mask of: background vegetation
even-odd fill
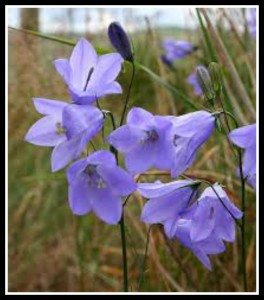
[[[64,171],[52,174],[50,168],[50,148],[36,147],[23,141],[28,128],[39,118],[32,104],[32,97],[43,97],[53,99],[69,100],[67,89],[52,65],[53,59],[70,56],[72,47],[9,29],[8,76],[9,99],[8,104],[9,170],[8,174],[9,188],[9,208],[8,241],[9,251],[8,272],[9,291],[122,291],[122,258],[120,237],[118,226],[110,226],[103,223],[93,215],[77,217],[72,214],[68,206],[67,197],[67,184]],[[226,107],[236,115],[241,125],[255,122],[256,71],[255,56],[255,40],[249,36],[245,20],[245,9],[219,9],[212,12],[208,10],[200,10],[203,27],[196,15],[192,15],[199,25],[194,31],[175,28],[156,28],[151,25],[151,20],[147,20],[148,30],[131,34],[136,60],[146,66],[156,74],[194,102],[206,105],[205,100],[194,96],[192,87],[185,80],[199,63],[207,65],[212,61],[218,61],[223,67],[225,89],[224,102]],[[128,250],[128,260],[130,287],[132,291],[164,292],[171,291],[242,291],[242,279],[239,265],[240,255],[240,238],[238,234],[236,243],[227,245],[227,251],[220,255],[212,256],[213,268],[212,272],[207,271],[190,251],[177,242],[167,241],[159,226],[152,227],[144,272],[142,267],[148,230],[148,227],[140,222],[140,212],[145,200],[136,192],[130,199],[126,209],[126,223]],[[239,207],[239,180],[235,176],[236,163],[229,146],[223,134],[216,132],[199,152],[196,161],[186,173],[198,177],[220,182],[225,185],[232,200]],[[194,110],[182,97],[171,92],[141,69],[137,69],[129,106],[139,106],[159,114],[183,114]],[[255,248],[256,236],[255,192],[248,185],[246,191],[246,234],[248,289],[253,292],[256,288],[255,276],[256,272]],[[172,36],[178,39],[188,40],[198,45],[200,49],[191,55],[176,62],[173,70],[162,64],[160,42],[165,36]],[[119,119],[130,76],[130,65],[125,65],[119,78],[125,93],[120,96],[112,96],[101,100],[101,106],[114,112],[115,117]],[[106,32],[87,36],[93,44],[107,49],[111,49]],[[170,181],[166,173],[159,173],[153,170],[152,175],[142,176],[140,182],[157,180]],[[94,140],[98,148],[107,148],[100,135]],[[80,37],[68,34],[65,38],[76,41]],[[143,271],[145,279],[137,285]],[[106,134],[110,129],[110,124],[106,123]]]

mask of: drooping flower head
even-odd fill
[[[191,180],[178,180],[178,181],[167,183],[156,182],[154,183],[144,183],[138,184],[137,191],[143,196],[150,200],[145,204],[141,216],[141,220],[146,223],[153,224],[157,223],[161,223],[165,225],[165,229],[166,235],[171,239],[175,234],[177,226],[177,222],[181,216],[185,211],[195,197],[197,193],[197,187],[199,186],[199,182]]]
[[[251,36],[256,39],[256,8],[250,8],[249,11],[249,16],[247,21],[248,29],[250,33]]]
[[[176,40],[171,38],[167,38],[163,40],[162,46],[166,53],[162,56],[162,60],[166,62],[167,64],[171,64],[175,61],[185,57],[192,53],[196,48],[198,48],[191,43],[186,41]]]
[[[83,159],[81,159],[71,165],[67,171],[67,176],[69,184],[69,192],[68,194],[70,207],[74,214],[78,215],[82,215],[93,212],[103,221],[109,224],[115,224],[120,221],[122,213],[122,204],[121,197],[131,194],[136,188],[136,184],[132,176],[119,167],[117,166],[115,157],[111,152],[102,150],[94,153]]]
[[[60,74],[67,85],[72,98],[73,102],[77,104],[90,104],[96,101],[97,99],[110,94],[117,94],[122,92],[121,86],[115,80],[120,72],[123,59],[119,53],[112,53],[98,56],[92,45],[86,40],[81,38],[74,48],[72,53],[70,59],[59,59],[54,61],[54,64],[59,74]]]
[[[197,78],[196,72],[193,72],[188,76],[187,81],[188,83],[192,85],[194,90],[194,94],[198,97],[200,97],[203,93]]]
[[[201,241],[208,238],[213,234],[216,238],[230,242],[234,242],[235,238],[235,223],[234,219],[240,219],[243,214],[229,199],[227,195],[220,185],[214,184],[214,188],[210,187],[206,188],[202,194],[197,201],[193,206],[192,221],[190,231],[190,236],[191,240],[196,242]]]
[[[166,133],[172,125],[170,121],[165,117],[155,116],[141,108],[134,107],[129,111],[127,118],[127,124],[120,127],[110,134],[107,141],[119,151],[124,154],[126,167],[131,174],[141,173],[153,167],[164,170],[170,168],[170,160],[166,155],[169,144],[166,140]]]
[[[245,150],[243,160],[243,175],[246,180],[256,189],[256,124],[251,124],[253,125],[249,125],[241,127],[230,132],[229,137],[230,140],[237,146]],[[239,172],[238,170],[238,174],[239,176]]]
[[[124,59],[133,62],[133,54],[132,54],[130,42],[126,33],[122,27],[118,22],[112,22],[109,27],[108,30],[108,36],[111,42],[111,43],[114,47],[121,55]]]
[[[38,98],[34,100],[34,104],[37,111],[45,116],[38,121],[28,130],[25,140],[35,145],[41,146],[54,147],[51,159],[52,171],[57,171],[67,165],[72,160],[78,158],[89,140],[102,128],[104,120],[103,119],[103,115],[99,109],[95,107],[87,105],[80,106],[73,104],[69,104],[61,101]]]
[[[181,243],[181,244],[190,249],[199,260],[208,270],[212,270],[212,266],[208,255],[217,254],[221,253],[225,250],[225,246],[222,240],[217,237],[213,234],[209,235],[204,239],[200,241],[193,241],[191,238],[190,233],[192,226],[192,220],[187,218],[182,218],[177,221],[176,226],[176,230],[175,234],[173,238]]]
[[[168,154],[171,160],[171,176],[176,177],[183,173],[193,162],[196,156],[197,151],[207,140],[213,132],[215,128],[215,117],[211,113],[204,111],[198,111],[193,113],[189,113],[178,117],[171,118],[173,125],[172,129],[168,133],[167,141],[171,142],[170,143]]]

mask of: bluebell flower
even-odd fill
[[[208,139],[214,131],[215,127],[215,116],[208,112],[204,111],[196,111],[198,112],[189,113],[178,117],[174,117],[170,118],[173,125],[170,131],[168,131],[168,135],[166,139],[170,144],[167,156],[171,159],[171,164],[170,168],[172,177],[176,177],[183,173],[193,162],[196,156],[198,150]]]
[[[73,101],[77,104],[90,104],[96,101],[97,99],[110,94],[117,94],[122,93],[121,87],[117,81],[114,81],[120,72],[123,61],[122,56],[118,53],[112,53],[103,55],[99,57],[91,44],[86,40],[81,38],[74,48],[69,60],[65,59],[59,59],[54,61],[54,64],[58,72],[62,77],[67,85]]]
[[[202,194],[197,201],[193,205],[193,211],[191,220],[192,220],[190,232],[190,236],[191,240],[196,242],[201,241],[207,238],[212,234],[219,239],[224,240],[230,242],[234,242],[235,238],[235,223],[234,219],[240,219],[243,214],[229,199],[227,195],[220,185],[214,184],[214,189],[211,187],[206,188]]]
[[[111,133],[108,138],[108,142],[124,155],[126,168],[132,174],[141,173],[153,167],[164,170],[170,168],[170,158],[166,155],[167,150],[170,145],[167,141],[167,132],[172,125],[169,119],[165,117],[152,115],[151,113],[141,108],[134,107],[129,111],[127,118],[127,124],[120,127]]]
[[[245,150],[244,152],[243,163],[243,173],[244,179],[246,179],[256,190],[256,124],[251,124],[253,125],[249,125],[241,127],[230,132],[229,137],[230,140],[237,146]],[[238,174],[239,176],[239,172],[238,170]]]
[[[104,121],[103,114],[98,108],[88,105],[81,106],[60,101],[38,98],[34,100],[34,104],[37,111],[44,116],[33,125],[26,134],[25,140],[35,145],[41,146],[54,147],[52,154],[51,161],[52,171],[57,171],[67,165],[72,160],[78,158],[88,142],[102,128]]]
[[[194,94],[199,97],[203,94],[203,92],[198,81],[197,77],[196,72],[194,72],[190,74],[187,79],[187,82],[192,85],[194,90]]]
[[[69,192],[68,194],[70,207],[73,213],[77,215],[82,215],[93,212],[103,221],[109,224],[115,224],[120,221],[122,213],[122,204],[121,197],[131,194],[136,188],[136,183],[132,176],[119,167],[117,166],[115,157],[111,152],[102,150],[94,153],[85,158],[78,160],[69,167],[67,171],[67,176],[69,184]]]
[[[186,41],[171,39],[173,38],[167,38],[162,42],[162,46],[166,53],[162,55],[162,59],[165,63],[170,64],[171,64],[175,61],[185,57],[191,53],[197,48],[191,43]]]
[[[197,188],[199,185],[197,181],[189,180],[179,180],[174,182],[166,183],[157,182],[153,183],[144,183],[138,184],[137,191],[143,196],[149,200],[144,207],[141,215],[141,219],[143,222],[151,224],[160,223],[165,225],[165,229],[166,235],[171,239],[175,234],[177,226],[177,222],[181,216],[193,200],[197,194]]]
[[[204,239],[200,241],[193,241],[190,234],[192,226],[192,220],[188,218],[182,218],[177,221],[176,227],[176,231],[173,239],[179,241],[181,244],[190,249],[193,253],[199,260],[208,270],[212,269],[211,261],[208,255],[217,254],[221,253],[225,250],[225,246],[222,240],[213,234],[209,235]]]

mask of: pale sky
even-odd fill
[[[82,33],[87,31],[94,32],[107,28],[110,22],[117,21],[126,25],[126,31],[145,28],[146,24],[144,17],[149,17],[155,26],[176,26],[186,28],[192,28],[196,26],[194,19],[189,15],[194,13],[194,8],[182,7],[163,7],[151,7],[129,8],[73,8],[71,13],[68,8],[42,8],[40,12],[40,30],[44,32],[54,32],[62,30],[68,31],[73,28],[74,32]],[[19,8],[8,8],[8,25],[10,26],[19,27],[20,23],[19,12]]]

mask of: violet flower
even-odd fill
[[[166,133],[172,125],[170,121],[165,117],[159,116],[155,116],[141,108],[134,107],[129,111],[127,118],[127,124],[120,127],[110,134],[107,141],[119,151],[124,154],[126,167],[129,172],[134,175],[134,174],[141,173],[153,167],[160,169],[170,169],[170,160],[167,155],[167,151],[170,146],[166,139]]]
[[[141,216],[141,220],[146,223],[152,224],[159,223],[165,224],[165,229],[166,235],[171,239],[175,234],[177,226],[177,222],[180,217],[182,213],[184,213],[190,203],[193,200],[197,193],[197,188],[200,182],[195,181],[191,180],[178,180],[178,181],[167,183],[156,182],[154,183],[144,183],[138,184],[137,191],[143,196],[150,200],[145,204]]]
[[[190,74],[187,79],[187,82],[192,85],[194,90],[194,94],[198,97],[200,97],[203,93],[203,92],[198,81],[197,77],[196,72],[194,72]]]
[[[214,184],[214,189],[211,187],[206,188],[202,194],[197,201],[193,206],[192,221],[190,231],[190,237],[192,241],[197,242],[204,240],[211,236],[211,234],[220,239],[230,242],[234,242],[235,238],[235,223],[234,219],[240,219],[243,214],[229,199],[227,195],[220,185]]]
[[[34,104],[37,111],[44,116],[31,127],[27,133],[25,140],[35,145],[41,146],[54,147],[51,158],[52,172],[57,171],[67,165],[72,160],[77,158],[81,153],[89,140],[102,128],[104,120],[103,115],[98,108],[88,105],[78,106],[80,105],[70,104],[60,101],[39,98],[34,100]]]
[[[171,176],[176,177],[183,173],[193,162],[196,156],[197,151],[204,143],[210,136],[213,132],[215,128],[215,117],[211,113],[204,111],[196,111],[198,112],[189,113],[178,117],[174,117],[170,118],[173,124],[172,128],[168,134],[167,141],[170,141],[170,150],[168,151],[168,155],[171,159]]]
[[[193,220],[189,219],[182,218],[177,221],[175,234],[173,238],[181,243],[181,244],[190,249],[199,260],[208,270],[212,270],[212,266],[208,255],[221,253],[225,250],[225,246],[222,240],[217,237],[213,234],[209,235],[204,239],[200,241],[193,241],[191,238],[190,233],[192,226],[192,221]]]
[[[176,40],[171,38],[167,38],[163,40],[162,46],[166,52],[163,56],[162,54],[162,60],[168,64],[172,64],[175,60],[178,60],[185,57],[194,51],[197,48],[191,43],[186,41]]]
[[[249,125],[241,127],[230,132],[229,137],[230,140],[237,146],[245,150],[243,160],[243,173],[244,179],[246,179],[256,190],[256,124],[251,124],[253,125]],[[239,172],[238,170],[238,174],[239,176]]]
[[[120,72],[123,59],[119,53],[112,53],[103,55],[99,57],[91,44],[86,40],[82,38],[78,42],[74,48],[69,60],[65,59],[59,59],[54,61],[54,64],[58,72],[62,77],[67,85],[73,101],[77,104],[90,104],[96,101],[97,99],[110,94],[117,94],[122,93],[121,86],[115,80]]]
[[[117,166],[115,157],[111,152],[102,150],[104,151],[98,151],[83,159],[81,159],[71,165],[67,171],[67,176],[69,184],[69,204],[73,213],[77,215],[82,215],[93,212],[103,221],[109,224],[115,224],[120,221],[122,213],[122,204],[121,197],[131,194],[136,188],[136,183],[133,178],[129,174],[119,167]]]

